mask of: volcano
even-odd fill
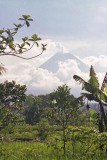
[[[53,73],[57,72],[57,71],[59,67],[59,62],[64,62],[68,60],[75,60],[77,62],[79,69],[83,72],[89,72],[89,68],[86,64],[81,61],[83,60],[81,60],[72,54],[70,53],[57,53],[49,59],[38,68],[40,68],[48,70],[48,71]]]

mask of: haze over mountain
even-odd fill
[[[48,70],[48,71],[53,73],[57,72],[60,66],[60,64],[65,62],[66,64],[67,62],[68,61],[73,61],[71,60],[76,61],[77,64],[79,68],[82,72],[88,72],[89,71],[89,67],[78,58],[72,54],[70,53],[64,53],[58,52],[60,53],[57,53],[54,55],[44,63],[40,66],[40,68]]]

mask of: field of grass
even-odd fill
[[[107,155],[103,154],[97,154],[95,155],[91,153],[85,154],[78,153],[73,156],[72,153],[68,154],[69,155],[63,156],[62,154],[55,152],[57,151],[52,149],[54,148],[49,148],[45,143],[35,142],[15,142],[7,143],[5,142],[0,144],[0,160],[105,160],[107,159]]]
[[[47,147],[49,146],[44,143],[34,142],[12,142],[10,143],[1,143],[0,146],[0,160],[18,160],[16,159],[23,160],[54,160],[70,160],[75,159],[79,160],[92,159],[96,159],[96,160],[100,159],[102,155],[93,155],[92,153],[84,155],[80,154],[82,153],[75,154],[74,158],[71,152],[69,155],[64,156],[51,148]],[[107,159],[107,158],[106,154],[105,157],[103,154],[103,158]]]
[[[0,144],[0,160],[106,160],[107,158],[106,148],[107,144],[107,134],[105,133],[99,134],[94,128],[90,128],[84,127],[77,128],[70,126],[66,131],[66,153],[64,156],[63,147],[63,140],[62,131],[56,129],[58,128],[54,127],[53,131],[44,130],[44,133],[42,130],[38,130],[37,126],[24,125],[22,126],[17,126],[12,129],[10,125],[6,130],[2,130],[0,137],[1,137]],[[103,150],[100,149],[100,147],[103,143]]]

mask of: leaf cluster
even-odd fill
[[[8,107],[11,106],[18,104],[19,105],[20,103],[21,105],[23,101],[25,101],[26,96],[25,94],[26,90],[26,86],[24,85],[16,84],[16,82],[14,81],[10,82],[6,81],[5,82],[0,84],[0,105],[1,107],[8,106]]]
[[[30,38],[26,36],[21,39],[23,41],[20,43],[16,43],[15,41],[15,37],[21,28],[22,28],[26,25],[28,27],[30,26],[30,22],[34,20],[30,18],[30,15],[22,15],[22,17],[18,19],[24,23],[15,24],[14,22],[14,27],[12,29],[6,28],[8,29],[0,29],[0,56],[9,55],[18,57],[24,59],[31,59],[36,57],[42,54],[46,49],[46,44],[39,44],[39,41],[41,41],[41,39],[37,34],[33,34]],[[41,47],[41,53],[29,58],[25,58],[20,56],[20,54],[24,53],[30,50],[35,44],[36,46],[37,47]]]

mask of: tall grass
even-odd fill
[[[15,142],[7,143],[5,142],[0,144],[0,160],[105,160],[107,159],[107,155],[105,154],[98,153],[94,154],[91,152],[86,154],[80,153],[79,152],[74,154],[73,156],[72,152],[71,152],[65,156],[59,151],[59,153],[51,147],[47,147],[49,146],[45,143],[35,142]]]
[[[1,132],[1,136],[7,137],[10,138],[10,141],[6,141],[9,139],[2,141],[1,139],[0,144],[0,160],[106,160],[107,158],[106,148],[107,144],[107,133],[99,133],[93,128],[80,127],[80,128],[69,126],[69,127],[66,131],[66,153],[64,156],[63,149],[63,140],[62,131],[55,128],[56,129],[51,131],[53,132],[48,132],[47,136],[45,138],[47,139],[44,139],[44,134],[43,132],[42,138],[37,136],[39,135],[38,132],[39,132],[36,127],[27,125],[28,126],[21,126],[14,128],[14,131],[12,132],[11,128],[6,130]],[[26,140],[23,138],[27,138],[31,141],[27,142],[23,140]],[[103,150],[100,150],[100,145],[102,145],[103,143]],[[20,141],[17,140],[20,139]]]

